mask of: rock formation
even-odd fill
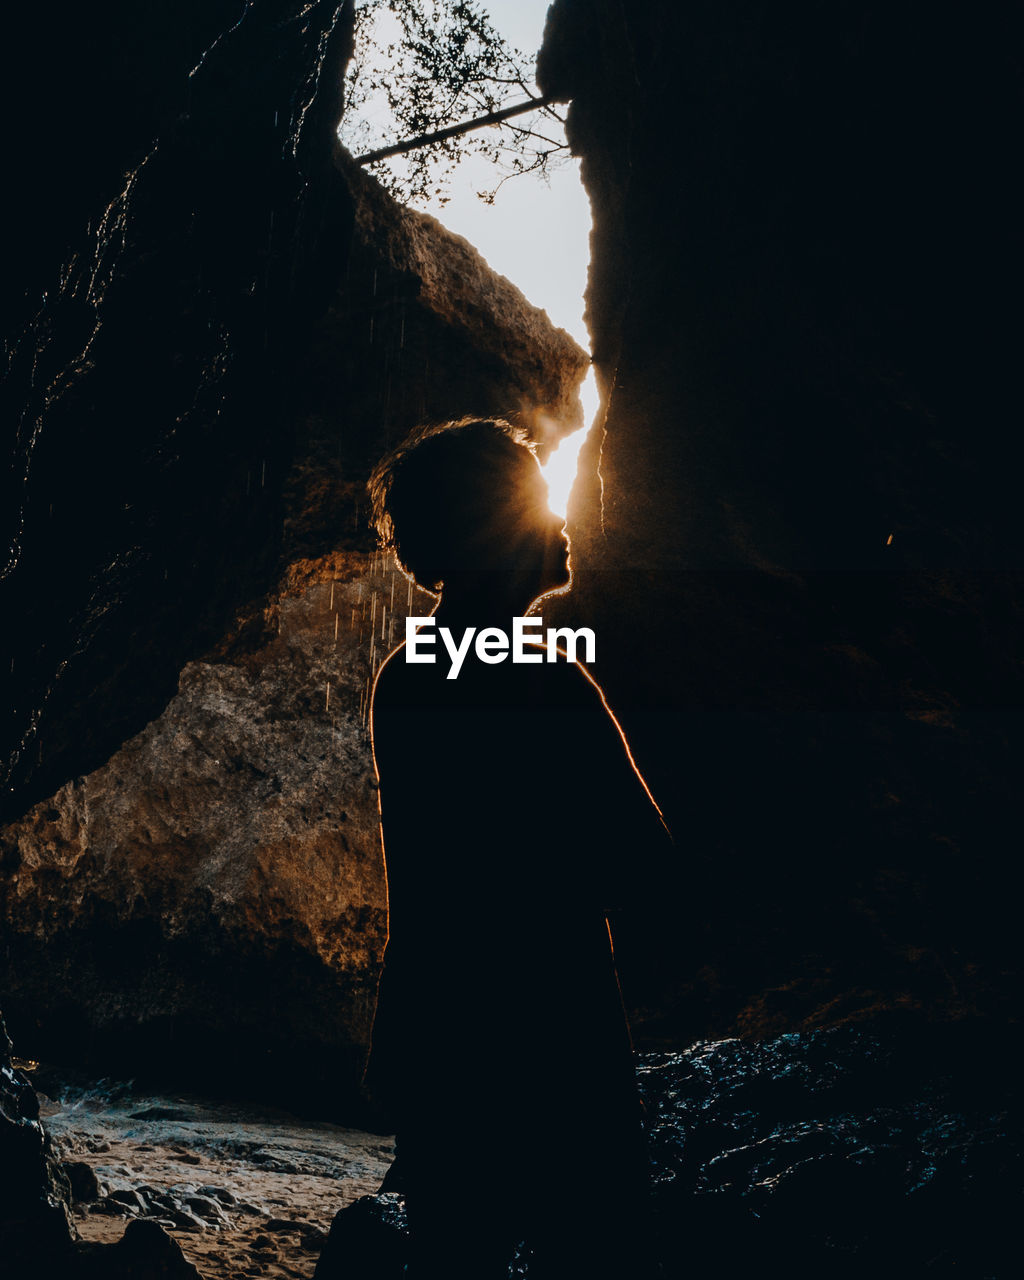
[[[691,1276],[696,1268],[730,1277],[759,1272],[804,1278],[965,1274],[974,1277],[1011,1274],[1017,1250],[1014,1230],[1021,1138],[1013,1118],[1020,1100],[1012,1069],[999,1066],[1004,1046],[948,1026],[925,1034],[919,1024],[884,1018],[875,1024],[783,1036],[753,1044],[739,1040],[700,1042],[683,1052],[642,1055],[637,1065],[648,1118],[652,1187],[651,1237],[661,1276]],[[407,1227],[400,1188],[357,1201],[337,1214],[315,1274],[318,1280],[358,1275],[363,1280],[401,1280]],[[552,1150],[536,1152],[538,1176],[572,1179],[572,1153],[561,1150],[553,1134]],[[473,1214],[475,1200],[487,1187],[453,1188],[453,1214]],[[508,1274],[530,1277],[528,1240]]]
[[[225,364],[200,374],[201,393],[224,397],[223,412],[249,415],[238,431],[266,438],[265,458],[235,452],[230,483],[213,437],[200,486],[148,496],[151,518],[200,557],[199,539],[212,540],[210,555],[166,568],[166,595],[150,614],[150,573],[101,573],[100,631],[125,654],[104,676],[116,715],[82,687],[71,666],[56,672],[55,701],[39,703],[34,743],[55,735],[58,763],[26,771],[26,756],[11,758],[22,804],[59,768],[64,784],[1,830],[0,916],[8,942],[3,964],[6,1013],[36,1053],[61,1058],[86,1041],[108,1063],[161,1062],[166,1070],[237,1080],[244,1045],[246,1079],[274,1090],[301,1058],[311,1100],[318,1087],[334,1108],[351,1107],[367,1038],[384,935],[383,873],[365,712],[371,675],[402,632],[406,611],[428,612],[429,601],[371,549],[365,478],[380,455],[419,422],[473,414],[511,417],[547,448],[581,420],[578,391],[587,355],[462,240],[428,216],[402,208],[329,141],[330,174],[313,167],[330,198],[288,251],[310,277],[308,290],[290,301],[304,340],[277,327],[281,386],[260,407],[229,372],[239,359],[260,359],[246,343],[260,335],[223,333]],[[154,341],[117,302],[117,291],[140,266],[128,248],[95,308],[115,334],[70,381],[63,427],[78,432],[95,417],[144,344]],[[118,211],[131,235],[172,236],[172,215],[133,205]],[[27,540],[17,570],[35,608],[45,607],[30,568],[36,544]],[[154,695],[176,657],[185,657],[174,695],[160,711]],[[185,342],[195,338],[188,290],[174,299]],[[151,256],[167,270],[179,262],[180,245],[160,239]],[[119,557],[168,552],[160,533],[138,547],[119,546]],[[102,764],[94,757],[134,720],[137,731]],[[149,274],[133,305],[168,300]],[[330,294],[312,282],[314,266],[333,269]],[[84,708],[103,732],[75,733]],[[62,712],[62,686],[84,701]],[[195,151],[174,163],[194,178]],[[229,554],[216,526],[231,522]],[[82,660],[102,661],[90,640]],[[225,301],[223,289],[207,298],[214,310]],[[56,478],[44,468],[32,484]],[[60,431],[44,413],[44,432]]]
[[[718,4],[556,2],[551,11],[539,73],[544,90],[569,101],[569,131],[595,211],[587,317],[607,415],[570,517],[578,575],[571,608],[602,637],[601,675],[678,839],[682,881],[657,927],[639,918],[620,957],[646,949],[633,999],[661,1013],[673,1002],[675,1033],[774,1031],[910,1004],[943,1016],[1006,1012],[1018,961],[1007,949],[1016,910],[1006,835],[1018,825],[1008,779],[1020,774],[1021,620],[1020,436],[1007,427],[1016,414],[1021,274],[1019,191],[1009,191],[1005,161],[1022,89],[1009,53],[1020,37],[1008,12],[987,7],[964,22],[906,4],[792,5],[783,13],[739,0]]]
[[[54,1264],[71,1251],[70,1189],[52,1152],[51,1145],[39,1120],[39,1105],[31,1085],[12,1059],[12,1045],[4,1023],[0,1018],[0,1207],[0,1247],[5,1258],[15,1258],[24,1263],[28,1248]]]
[[[270,589],[278,575],[283,483],[293,446],[288,404],[296,358],[343,273],[353,202],[331,156],[351,35],[351,5],[274,0],[268,5],[186,4],[173,17],[116,3],[95,19],[84,39],[72,5],[53,5],[15,74],[29,102],[45,91],[46,109],[16,113],[23,123],[26,264],[35,263],[7,337],[3,408],[15,430],[6,472],[4,614],[18,623],[5,631],[4,701],[14,709],[2,746],[4,810],[14,816],[67,780],[96,767],[167,704],[183,666],[221,638],[240,605]],[[106,133],[78,130],[91,178],[67,195],[67,214],[36,210],[48,190],[54,139],[51,115],[76,120],[98,84],[97,105],[116,97],[118,124]],[[40,58],[73,65],[67,80],[39,73]]]
[[[197,1270],[185,1261],[178,1246],[154,1223],[133,1223],[115,1245],[83,1246],[76,1240],[71,1218],[72,1188],[53,1151],[52,1144],[41,1123],[38,1098],[30,1082],[12,1055],[12,1043],[0,1018],[0,1249],[6,1278],[16,1280],[199,1280]]]
[[[52,1056],[66,1056],[76,1037],[100,1033],[119,1049],[122,1070],[140,1056],[172,1061],[187,1074],[221,1061],[232,1073],[243,1042],[263,1083],[310,1056],[365,1043],[384,935],[384,891],[372,763],[359,705],[369,673],[370,585],[380,598],[384,577],[371,578],[363,558],[348,552],[316,567],[331,580],[303,586],[273,601],[274,629],[264,644],[236,659],[188,663],[176,694],[162,714],[90,775],[71,781],[4,831],[7,869],[2,904],[9,947],[5,998]],[[323,1068],[352,1086],[358,1069]]]
[[[680,1256],[679,1224],[718,1224],[705,1253],[726,1237],[743,1265],[817,1221],[789,1269],[817,1275],[883,1269],[872,1224],[908,1216],[935,1233],[962,1201],[999,1243],[1013,1149],[993,1112],[952,1097],[920,1053],[1009,1013],[1018,966],[1013,868],[1021,702],[1020,441],[1015,422],[1021,264],[1013,124],[1021,112],[1015,16],[994,7],[951,16],[903,2],[829,6],[555,0],[540,64],[543,89],[564,99],[595,215],[588,315],[606,409],[571,516],[577,578],[571,615],[601,636],[599,674],[676,833],[681,874],[616,931],[627,991],[649,1037],[771,1036],[909,1009],[923,1016],[887,1057],[849,1028],[650,1061],[665,1258]],[[367,682],[411,600],[373,552],[361,493],[369,464],[415,420],[467,413],[516,413],[547,444],[572,419],[584,355],[434,222],[398,210],[336,150],[342,71],[351,43],[351,3],[183,3],[174,11],[116,3],[84,20],[67,4],[18,15],[26,52],[8,78],[19,163],[3,409],[16,428],[5,490],[4,660],[15,726],[4,747],[3,978],[19,1028],[52,1051],[159,1054],[182,1073],[204,1053],[226,1073],[239,1061],[250,1081],[302,1064],[312,1084],[355,1080],[381,933],[380,880],[363,718]],[[5,1060],[1,1158],[11,1239],[34,1236],[40,1259],[72,1257],[60,1188],[24,1082]],[[931,1269],[996,1265],[966,1237],[948,1238],[923,1259]],[[870,1177],[850,1144],[871,1129]],[[55,154],[86,102],[94,118]],[[836,1053],[851,1065],[849,1089],[831,1068]]]

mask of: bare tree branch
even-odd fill
[[[433,145],[449,138],[456,137],[477,129],[497,124],[518,115],[546,106],[551,99],[539,98],[509,107],[429,133],[425,133],[413,138],[366,154],[355,158],[355,164],[364,165]]]
[[[503,39],[479,0],[361,0],[356,12],[356,51],[347,81],[347,107],[341,130],[343,140],[362,165],[378,164],[377,173],[384,185],[402,202],[428,199],[444,204],[449,176],[464,157],[476,153],[508,178],[524,172],[546,173],[569,155],[566,144],[558,136],[565,123],[549,98],[541,95],[533,82],[533,61]],[[533,128],[511,123],[515,118],[536,111]],[[527,101],[509,103],[518,90]],[[400,157],[405,159],[394,167],[386,162]],[[489,197],[502,188],[504,176]],[[406,140],[388,143],[388,136]]]

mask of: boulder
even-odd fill
[[[598,673],[678,841],[680,878],[649,893],[657,925],[645,913],[619,926],[617,947],[631,1004],[647,1009],[649,1035],[764,1034],[912,1006],[954,1019],[969,1011],[1009,1015],[1019,980],[1014,859],[1007,852],[1022,761],[1024,537],[1018,515],[1022,436],[1006,427],[1018,415],[1022,271],[1020,190],[1005,175],[1023,86],[1007,50],[1020,41],[1016,16],[987,4],[966,22],[945,14],[923,24],[913,1],[767,10],[740,0],[680,5],[668,0],[559,0],[551,7],[538,73],[543,90],[563,100],[594,217],[587,312],[605,419],[588,444],[570,515],[576,583],[557,620],[593,626],[601,642]]]
[[[60,1166],[39,1117],[39,1100],[27,1075],[17,1067],[5,1025],[0,1016],[0,1255],[3,1259],[4,1276],[10,1280],[200,1280],[198,1271],[184,1259],[179,1246],[155,1223],[131,1222],[120,1241],[110,1245],[84,1244],[77,1239],[71,1212],[71,1200],[89,1200],[99,1192],[88,1165]],[[128,1213],[130,1205],[119,1203],[117,1213]],[[139,1197],[135,1208],[146,1208]]]
[[[1007,1059],[1009,1045],[974,1026],[932,1028],[888,1017],[867,1025],[785,1035],[759,1043],[731,1040],[699,1043],[684,1051],[643,1054],[637,1060],[651,1159],[651,1229],[655,1257],[666,1280],[702,1271],[731,1277],[755,1272],[801,1278],[928,1275],[1009,1276],[1015,1264],[1022,1150],[1019,1083]],[[316,1280],[391,1280],[401,1275],[406,1223],[401,1193],[383,1190],[338,1212],[316,1270]],[[538,1151],[538,1173],[557,1182],[572,1178],[571,1162]],[[530,1276],[528,1240],[510,1262],[509,1276]],[[473,1214],[474,1191],[455,1187],[451,1194],[463,1213]]]

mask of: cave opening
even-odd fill
[[[398,154],[370,166],[371,172],[415,209],[431,215],[478,250],[490,268],[506,278],[589,353],[590,339],[583,315],[592,221],[589,199],[581,179],[579,160],[568,153],[563,121],[537,111],[528,113],[521,138],[539,138],[549,150],[530,156],[530,167],[516,153],[517,142],[459,153],[446,171],[440,161],[430,183],[416,182],[409,154]],[[355,102],[341,118],[338,138],[354,152],[394,143],[402,128],[385,87],[399,65],[395,51],[403,30],[393,11],[385,7],[373,15],[372,30],[353,63],[352,84],[363,78],[374,90],[353,95]],[[576,475],[580,449],[596,418],[600,399],[592,365],[578,386],[583,418],[565,421],[544,414],[531,416],[526,425],[535,439],[548,484],[552,509],[565,516]],[[491,0],[483,7],[497,31],[522,61],[524,77],[514,88],[513,102],[520,106],[542,97],[534,78],[534,58],[526,58],[518,51],[540,49],[548,8],[547,0]],[[520,406],[510,402],[504,416],[514,421],[522,417]]]
[[[230,1201],[159,1191],[175,1172],[147,1165],[149,1147],[194,1170],[207,1162],[194,1143],[203,1127],[220,1153],[276,1132],[267,1172],[318,1174],[313,1127],[289,1155],[271,1117],[227,1117],[184,1094],[284,1103],[293,1112],[373,1125],[358,1088],[385,928],[376,802],[367,734],[369,687],[409,614],[429,612],[429,603],[375,547],[366,523],[365,476],[376,456],[419,421],[481,413],[522,423],[537,443],[553,507],[565,511],[579,447],[597,408],[582,316],[591,211],[575,164],[510,180],[460,164],[446,200],[400,203],[333,149],[339,94],[327,81],[348,59],[343,20],[277,28],[270,13],[248,4],[221,28],[162,45],[160,99],[138,124],[145,141],[120,149],[120,136],[92,138],[102,198],[75,210],[80,229],[17,321],[7,388],[30,453],[15,478],[25,525],[6,587],[23,625],[10,658],[17,739],[5,758],[3,1007],[21,1072],[31,1072],[79,1203],[104,1204],[87,1233],[94,1243],[121,1237],[124,1216],[155,1218],[173,1231],[221,1230]],[[516,42],[539,48],[547,5],[503,5]],[[386,1139],[367,1137],[360,1158],[375,1191],[391,1155]],[[125,36],[113,14],[96,51],[119,65]],[[160,44],[158,17],[131,36]],[[323,1159],[339,1168],[354,1152],[343,1143]],[[475,189],[498,183],[502,189],[486,204]],[[238,85],[238,67],[266,68]],[[301,1064],[302,1096],[289,1084]]]
[[[739,1275],[778,1261],[797,1275],[1005,1272],[1018,1195],[1014,858],[1020,750],[1021,548],[1016,453],[1021,221],[1010,165],[1021,88],[1007,16],[926,16],[910,3],[807,6],[783,21],[748,4],[680,5],[667,0],[555,0],[544,35],[540,81],[553,104],[568,103],[594,215],[586,333],[579,318],[589,218],[572,170],[477,177],[464,158],[443,202],[425,169],[428,200],[400,200],[336,144],[357,13],[385,0],[207,0],[80,7],[19,10],[9,77],[14,216],[1,393],[14,440],[4,481],[9,550],[1,578],[9,736],[0,771],[0,994],[12,1045],[0,1023],[0,1234],[25,1275],[155,1274],[145,1248],[172,1256],[170,1232],[214,1274],[310,1274],[338,1198],[375,1191],[393,1152],[357,1096],[386,922],[366,706],[379,660],[429,604],[379,551],[367,523],[365,480],[374,462],[419,421],[514,414],[559,462],[591,422],[588,346],[602,379],[600,476],[591,451],[571,505],[574,612],[599,635],[599,676],[680,845],[681,881],[659,880],[615,936],[652,1124],[658,1230],[667,1276],[698,1260]],[[405,15],[486,12],[514,44],[536,48],[545,5],[393,0]],[[403,1210],[385,1194],[344,1220],[383,1257],[401,1249]],[[81,1251],[69,1231],[74,1202],[94,1245],[118,1256]],[[292,1125],[262,1108],[268,1099],[311,1121]],[[555,214],[578,198],[582,213],[562,232]],[[458,120],[502,109],[484,94]],[[547,291],[571,275],[571,309]],[[444,127],[428,115],[399,138]],[[462,178],[474,224],[457,211]]]

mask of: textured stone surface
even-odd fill
[[[572,100],[568,126],[595,214],[587,311],[607,416],[570,514],[577,588],[565,606],[601,636],[600,674],[678,840],[682,883],[653,897],[663,916],[619,927],[621,959],[647,951],[633,1001],[676,1013],[660,1029],[692,1037],[712,1029],[772,1032],[912,1005],[955,1017],[966,1008],[1008,1014],[1019,958],[1006,943],[1016,932],[1015,870],[1006,835],[1017,827],[1015,785],[1021,766],[1024,537],[1019,516],[1020,435],[1006,428],[1017,416],[1022,273],[1020,190],[1008,187],[1006,165],[1022,85],[1008,51],[1019,43],[1019,16],[987,4],[966,22],[936,14],[923,25],[916,4],[789,5],[783,13],[741,0],[680,5],[664,0],[556,0],[539,69],[544,88]]]
[[[730,1277],[756,1272],[794,1276],[1010,1276],[1015,1264],[1022,1141],[1019,1081],[1003,1056],[1008,1048],[968,1027],[928,1030],[919,1023],[882,1022],[874,1026],[785,1035],[756,1045],[736,1040],[698,1043],[684,1052],[643,1055],[637,1060],[651,1154],[653,1238],[661,1276],[691,1276],[696,1268]],[[362,1280],[396,1280],[401,1274],[406,1224],[400,1187],[354,1203],[337,1215],[316,1273],[317,1280],[357,1275]],[[452,1195],[466,1215],[487,1188],[466,1188]],[[571,1153],[560,1152],[547,1177],[572,1179]],[[509,1276],[529,1275],[528,1248],[510,1266]]]
[[[294,1116],[283,1110],[174,1094],[166,1097],[142,1094],[131,1081],[95,1080],[79,1075],[74,1083],[53,1069],[42,1069],[36,1077],[48,1096],[40,1099],[44,1122],[65,1165],[87,1171],[92,1181],[75,1200],[75,1223],[82,1242],[91,1246],[118,1241],[132,1220],[166,1228],[205,1280],[235,1280],[258,1267],[294,1280],[311,1275],[337,1207],[377,1190],[393,1152],[393,1142],[379,1135]],[[291,1102],[302,1104],[305,1080],[294,1080]]]
[[[260,1048],[245,1069],[268,1083],[295,1052],[316,1054],[323,1086],[340,1069],[339,1088],[353,1090],[368,1035],[384,928],[383,876],[369,745],[364,726],[371,674],[403,634],[405,611],[429,612],[430,601],[368,547],[364,479],[384,448],[424,418],[504,413],[549,442],[579,421],[577,387],[587,364],[581,349],[459,239],[428,218],[399,209],[373,181],[355,175],[358,214],[350,277],[316,331],[292,411],[299,439],[285,486],[280,580],[273,591],[247,602],[204,660],[184,667],[176,694],[161,715],[92,774],[74,779],[0,832],[6,878],[0,889],[0,911],[12,943],[4,963],[8,1010],[39,1051],[62,1056],[81,1030],[100,1030],[111,1054],[137,1043],[185,1066],[233,1060],[237,1033]],[[341,1064],[329,1062],[332,1044],[343,1049]]]
[[[316,327],[300,369],[291,410],[298,425],[294,461],[286,480],[283,561],[320,556],[338,546],[368,549],[365,478],[382,453],[419,423],[471,416],[500,416],[524,426],[544,450],[582,421],[578,389],[588,366],[588,357],[566,332],[558,329],[509,282],[495,273],[473,247],[429,216],[397,205],[371,177],[354,167],[340,146],[334,156],[350,187],[354,211],[345,280]]]
[[[0,1017],[0,1248],[5,1278],[17,1280],[199,1280],[198,1271],[184,1260],[180,1248],[155,1223],[136,1224],[112,1245],[82,1245],[73,1227],[71,1211],[72,1187],[40,1117],[40,1102],[28,1077],[12,1056],[12,1043]],[[74,1182],[80,1187],[86,1186],[78,1170]]]
[[[0,1254],[21,1264],[33,1253],[49,1266],[71,1253],[70,1214],[70,1187],[53,1153],[51,1143],[40,1122],[38,1100],[28,1078],[14,1064],[11,1041],[0,1017]]]
[[[311,1075],[336,1076],[335,1087],[351,1093],[358,1077],[358,1047],[366,1044],[386,923],[376,797],[368,741],[360,710],[371,668],[404,616],[409,596],[407,581],[378,560],[343,552],[298,575],[299,583],[275,602],[265,642],[234,662],[192,663],[182,673],[178,693],[161,716],[93,773],[66,786],[4,832],[6,876],[0,896],[10,944],[7,1001],[32,1026],[34,1004],[46,999],[39,1027],[52,1053],[66,1052],[72,1035],[88,1026],[102,1035],[177,1058],[188,1075],[224,1054],[226,1067],[237,1059],[240,1038],[255,1057],[256,1074],[268,1077],[301,1055]],[[392,586],[400,597],[380,636]],[[331,1053],[346,1046],[354,1052],[347,1069]]]
[[[0,697],[12,709],[0,745],[0,808],[14,816],[70,778],[95,768],[168,703],[184,662],[197,658],[229,628],[236,608],[274,586],[280,569],[281,492],[295,437],[289,412],[296,360],[344,272],[352,214],[351,197],[331,158],[352,17],[351,5],[281,1],[240,6],[197,2],[145,8],[117,3],[90,21],[85,39],[74,6],[58,0],[26,54],[25,102],[46,99],[42,110],[19,108],[21,171],[12,176],[27,211],[49,190],[55,131],[49,114],[73,119],[84,100],[117,105],[118,125],[106,131],[91,117],[82,142],[91,178],[67,195],[55,237],[50,216],[25,219],[19,251],[26,286],[4,331],[7,366],[1,398],[9,434],[4,471],[2,609],[18,626],[4,628]],[[51,71],[72,63],[67,81]],[[32,75],[42,59],[50,72]]]
[[[137,1052],[186,1071],[232,1076],[244,1042],[244,1072],[275,1088],[298,1053],[325,1090],[353,1091],[368,1030],[384,926],[382,873],[365,713],[370,677],[400,632],[410,588],[372,553],[364,481],[381,453],[420,421],[499,413],[525,425],[545,448],[578,423],[586,354],[467,245],[431,218],[402,209],[348,159],[323,124],[341,106],[331,78],[346,54],[346,15],[316,11],[330,37],[303,93],[316,93],[310,110],[275,118],[287,155],[247,138],[245,186],[236,191],[216,163],[239,116],[156,148],[90,245],[105,284],[93,291],[72,272],[45,332],[59,349],[78,303],[86,301],[103,328],[88,362],[65,372],[41,420],[41,455],[26,472],[26,512],[35,494],[72,495],[82,528],[66,513],[47,529],[28,521],[9,590],[27,609],[11,640],[16,719],[28,735],[8,755],[10,810],[38,801],[1,831],[0,915],[11,944],[0,961],[8,1015],[38,1054],[81,1053],[82,1037],[114,1063]],[[193,112],[223,105],[218,81],[279,32],[247,12],[197,72]],[[290,29],[272,58],[273,80],[307,75],[308,35]],[[80,446],[101,419],[112,443],[114,482],[93,450],[59,451],[69,435]],[[103,539],[103,563],[91,532],[114,488],[123,500]],[[156,199],[175,183],[187,183],[210,229],[176,202]],[[137,324],[140,307],[160,316],[152,332]],[[52,591],[62,539],[71,545]],[[240,113],[251,87],[237,87]],[[258,117],[269,128],[270,96]],[[46,780],[63,784],[44,800]]]
[[[758,1265],[802,1276],[1007,1275],[1015,1248],[1011,1224],[1019,1211],[1022,1145],[1019,1084],[1001,1062],[1008,1045],[967,1024],[935,1030],[910,1020],[784,1036],[755,1045],[736,1040],[698,1044],[686,1052],[645,1057],[639,1076],[648,1109],[659,1251],[670,1275],[683,1274],[696,1258],[736,1275]]]

